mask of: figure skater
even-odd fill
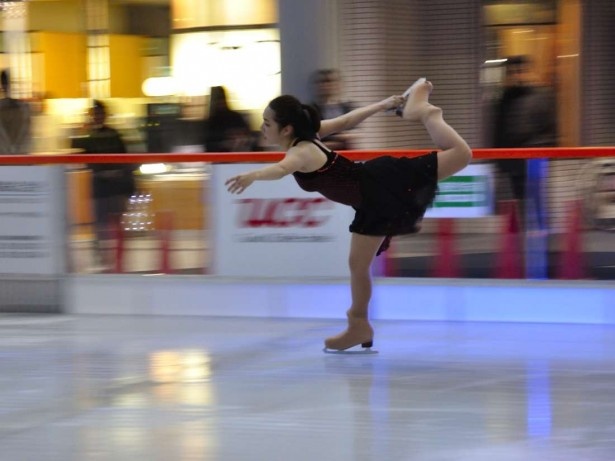
[[[432,83],[421,77],[402,95],[395,95],[376,103],[359,108],[335,118],[321,121],[315,109],[302,103],[293,96],[285,95],[273,99],[263,113],[262,133],[268,145],[279,145],[287,154],[277,163],[229,178],[225,183],[229,192],[240,194],[255,181],[277,180],[291,174],[303,190],[318,192],[330,200],[354,207],[355,215],[349,229],[352,234],[349,257],[351,305],[347,312],[348,325],[345,331],[325,340],[325,352],[344,351],[358,345],[362,346],[366,352],[372,348],[374,332],[369,320],[368,309],[372,291],[370,267],[376,255],[387,249],[392,236],[418,232],[420,223],[427,208],[433,202],[437,189],[437,182],[450,176],[464,168],[472,158],[471,149],[462,137],[444,121],[441,109],[429,103],[429,96],[433,88]],[[328,149],[319,139],[328,135],[352,128],[377,112],[395,110],[405,121],[422,123],[439,151],[415,158],[383,156],[366,162],[354,162]]]

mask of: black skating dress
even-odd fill
[[[328,157],[325,165],[318,170],[308,173],[297,172],[292,173],[299,186],[305,191],[316,192],[333,201],[351,206],[355,209],[355,217],[349,228],[350,232],[366,235],[386,237],[378,252],[378,255],[388,248],[391,237],[418,232],[420,223],[427,209],[434,200],[437,190],[437,154],[433,152],[423,156],[412,158],[384,156],[364,162],[354,162],[312,140],[306,140],[317,146]],[[294,145],[302,140],[295,140]]]

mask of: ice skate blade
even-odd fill
[[[379,352],[370,348],[352,349],[351,348],[343,350],[334,349],[330,349],[324,346],[323,352],[327,354],[346,355],[371,355],[376,354]]]

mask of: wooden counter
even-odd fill
[[[207,189],[208,182],[205,176],[176,174],[157,178],[153,178],[137,176],[137,187],[138,193],[151,195],[152,201],[148,211],[154,214],[155,227],[160,228],[161,218],[165,212],[171,212],[173,216],[173,230],[202,230],[209,227],[208,212],[209,207]],[[86,169],[67,171],[68,207],[69,217],[71,226],[76,234],[83,237],[91,236],[94,217],[91,195],[91,171]]]

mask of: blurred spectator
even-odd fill
[[[354,109],[353,103],[341,100],[341,79],[338,71],[334,69],[319,69],[312,75],[313,99],[311,103],[318,111],[322,119],[331,119],[349,112]],[[326,137],[322,140],[331,150],[347,150],[352,148],[353,135],[347,132],[343,133],[336,133]]]
[[[31,112],[28,103],[17,99],[11,98],[10,77],[8,70],[4,69],[0,74],[0,154],[27,154],[31,152]]]
[[[106,257],[101,244],[110,238],[110,234],[114,224],[118,225],[121,214],[126,211],[128,198],[136,192],[135,180],[133,175],[136,165],[132,164],[90,164],[89,167],[92,171],[92,193],[95,217],[96,246],[98,263],[108,265],[109,261]],[[71,146],[92,154],[103,154],[126,153],[126,146],[118,131],[106,125],[107,111],[106,107],[101,101],[95,100],[88,113],[89,118],[85,126],[85,134],[72,139]]]
[[[215,86],[211,88],[209,110],[209,114],[206,124],[205,147],[206,151],[211,152],[241,152],[254,150],[254,139],[249,126],[243,115],[229,107],[225,88],[221,86]]]
[[[528,56],[514,56],[508,58],[506,62],[505,77],[502,95],[495,103],[494,113],[493,147],[499,148],[540,147],[552,147],[557,145],[557,131],[555,98],[551,88],[544,86],[537,85],[532,70],[532,62]],[[523,207],[526,191],[527,176],[526,159],[505,159],[496,161],[498,168],[509,178],[513,195]]]

